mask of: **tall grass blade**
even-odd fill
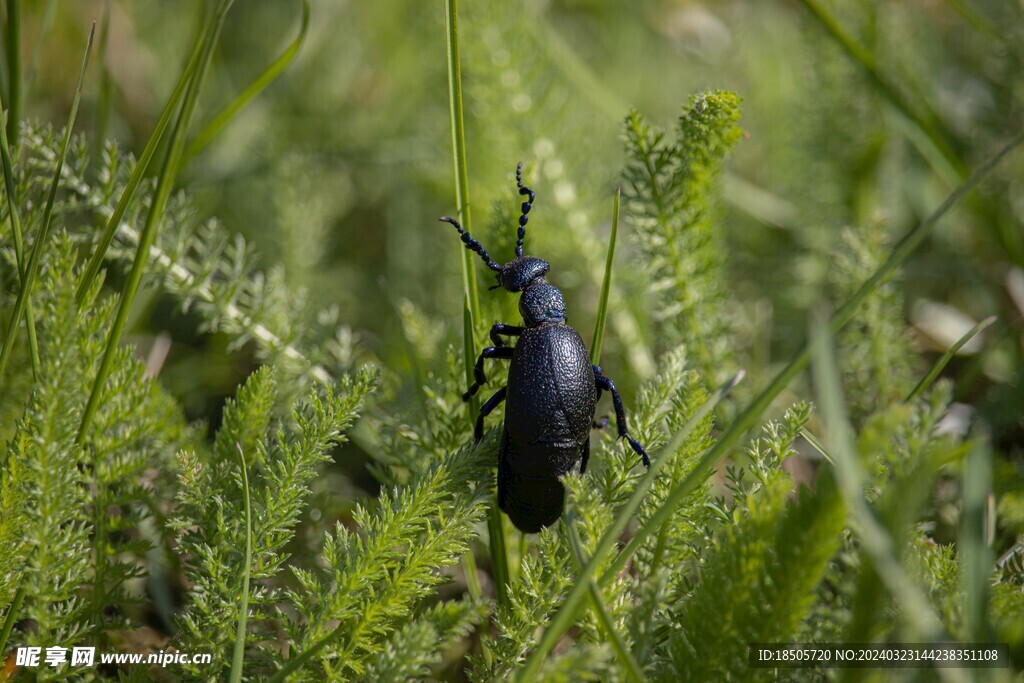
[[[22,98],[27,97],[35,78],[42,55],[48,43],[48,39],[55,23],[58,0],[46,0],[39,29],[32,52],[26,65],[22,79]]]
[[[446,53],[449,90],[449,103],[457,213],[458,220],[469,230],[471,226],[461,73],[458,21],[458,0],[445,0]],[[459,244],[462,268],[464,299],[464,355],[465,375],[467,386],[474,382],[473,366],[476,356],[474,338],[475,323],[481,319],[478,289],[472,254]],[[488,517],[488,524],[490,539],[489,547],[499,606],[508,604],[507,584],[509,577],[508,561],[501,513],[495,500]],[[471,427],[479,408],[479,400],[473,396],[467,404],[467,413]]]
[[[76,302],[81,307],[101,267],[110,245],[155,153],[164,139],[164,133],[198,68],[209,33],[210,26],[198,35],[188,63],[162,112],[130,177],[88,263],[76,291]]]
[[[640,666],[629,650],[622,636],[615,627],[607,608],[593,579],[587,579],[589,597],[596,617],[605,635],[611,642],[617,657],[624,668],[628,679],[636,683],[640,683],[645,680]],[[565,525],[578,570],[582,569],[587,562],[575,525],[575,517],[571,509],[565,516]]]
[[[306,38],[310,22],[310,0],[303,0],[301,21],[298,35],[279,57],[262,72],[259,76],[222,110],[211,119],[194,137],[186,149],[181,164],[186,165],[207,147],[247,104],[265,90],[294,60]]]
[[[190,80],[157,183],[157,188],[139,242],[133,264],[122,290],[118,308],[107,343],[101,364],[80,423],[77,439],[79,443],[84,442],[92,419],[98,407],[100,394],[112,367],[114,356],[124,329],[128,314],[140,284],[144,268],[148,261],[150,248],[155,238],[157,228],[175,181],[187,133],[205,74],[207,70],[227,12],[234,0],[221,0],[212,19],[210,28],[205,32],[200,61],[194,77]]]
[[[828,320],[824,317],[815,316],[811,330],[811,352],[813,359],[813,378],[817,400],[832,443],[831,452],[836,483],[845,504],[853,518],[861,546],[872,560],[879,576],[901,609],[902,614],[927,640],[936,640],[942,633],[942,626],[925,594],[901,565],[896,546],[889,532],[873,513],[864,497],[865,476],[858,459],[855,434],[848,420],[841,387],[840,374],[833,346],[833,339]]]
[[[612,267],[616,244],[620,210],[621,187],[617,186],[614,197],[611,229],[604,273],[591,351],[591,361],[593,365],[599,365],[600,361],[604,331],[606,324],[608,300],[610,295]]]
[[[461,75],[461,62],[459,40],[457,0],[445,0],[446,22],[446,47],[449,90],[450,126],[452,136],[457,218],[467,230],[471,230],[470,204],[469,199]],[[473,254],[459,245],[459,250],[462,260],[463,286],[474,321],[480,320],[479,294],[473,263]],[[467,370],[467,381],[473,383],[472,369]],[[469,356],[466,363],[473,363],[473,357]]]
[[[23,236],[17,197],[16,184],[14,180],[12,159],[5,126],[0,125],[0,160],[4,176],[5,191],[8,204],[9,216],[13,237],[16,262],[18,270],[19,286],[24,290],[26,283],[26,256],[23,246]],[[40,364],[40,360],[31,297],[25,303],[25,317],[33,374],[34,379],[38,379]],[[0,102],[0,110],[2,110],[2,102]]]
[[[988,512],[993,483],[993,469],[990,436],[983,427],[973,437],[973,446],[964,463],[961,521],[958,549],[960,562],[960,579],[967,638],[972,642],[988,642],[991,638],[991,629],[987,617],[989,584],[994,566],[994,557],[991,542],[991,523]]]
[[[107,61],[110,26],[110,0],[105,0],[101,17],[100,37],[98,50],[99,54],[100,82],[95,116],[96,118],[93,144],[97,150],[101,150],[106,140],[108,127],[113,105],[113,81]],[[97,152],[93,157],[93,163],[98,163],[102,156]]]
[[[814,18],[832,37],[868,77],[870,83],[900,114],[922,133],[950,167],[956,171],[958,181],[966,176],[966,166],[954,150],[951,142],[953,136],[936,112],[925,102],[921,102],[926,112],[920,115],[902,94],[883,76],[870,52],[857,43],[842,27],[836,19],[816,0],[800,0]]]
[[[253,547],[251,503],[246,461],[241,445],[236,443],[239,454],[239,459],[241,470],[245,515],[246,543],[243,573],[243,586],[238,611],[238,621],[232,659],[232,665],[229,679],[231,683],[240,683],[242,679],[247,625],[250,574]]]
[[[52,221],[53,208],[60,182],[61,175],[78,109],[96,28],[94,21],[87,40],[85,52],[74,97],[62,140],[61,148],[43,212],[40,231],[35,240],[23,278],[23,285],[19,291],[0,353],[0,376],[1,378],[16,337],[17,326],[25,311],[36,278],[40,268],[42,254],[46,246]],[[13,119],[13,107],[8,123]]]
[[[7,97],[9,108],[9,114],[7,122],[7,135],[12,147],[17,147],[18,141],[21,104],[21,85],[22,81],[20,52],[21,48],[21,0],[7,0],[6,51],[8,84]]]
[[[950,361],[963,346],[981,332],[996,322],[997,316],[990,316],[980,322],[954,343],[932,367],[908,395],[905,402],[910,403],[922,395],[931,385]]]
[[[488,514],[489,549],[491,554],[493,578],[498,605],[507,605],[509,601],[508,585],[511,581],[503,518],[495,496],[495,498]]]
[[[618,539],[639,507],[656,478],[665,458],[653,456],[651,466],[637,484],[631,496],[617,513],[614,520],[601,539],[593,555],[580,571],[573,586],[559,610],[545,631],[540,641],[516,676],[516,680],[522,683],[529,683],[534,679],[542,663],[562,635],[573,623],[585,593],[594,577],[598,568],[611,553]],[[660,453],[669,454],[677,450],[689,435],[714,409],[745,375],[740,371],[715,392],[673,436]]]
[[[18,617],[25,594],[24,584],[20,584],[8,608],[0,634],[0,653],[6,652],[6,645],[14,624]]]

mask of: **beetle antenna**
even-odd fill
[[[468,249],[480,255],[480,256],[491,270],[501,272],[501,266],[492,260],[487,252],[481,244],[475,239],[460,225],[458,221],[450,217],[440,217],[439,221],[450,223],[456,228],[460,235],[462,241]]]
[[[523,162],[518,162],[516,172],[516,180],[520,195],[527,195],[529,199],[521,204],[521,215],[518,222],[518,236],[515,251],[517,257],[523,256],[523,245],[525,234],[525,227],[528,221],[528,216],[535,198],[535,192],[530,188],[523,185],[522,178],[522,170]]]

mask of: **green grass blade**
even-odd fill
[[[800,435],[824,460],[831,464],[834,464],[832,457],[827,451],[824,446],[815,435],[805,428],[801,428]]]
[[[568,82],[575,86],[576,90],[581,96],[589,99],[594,106],[614,121],[620,120],[630,108],[629,104],[597,74],[588,62],[553,26],[551,20],[538,11],[531,11],[533,15],[527,25],[535,37],[535,44],[546,53],[551,64],[562,72]],[[540,5],[528,5],[523,7],[529,11]]]
[[[21,608],[25,595],[24,583],[20,583],[18,588],[8,608],[0,634],[0,653],[6,652],[6,647],[8,639]]]
[[[924,391],[928,389],[946,366],[961,348],[968,342],[985,329],[992,325],[997,320],[997,316],[990,316],[980,322],[954,343],[932,367],[929,371],[919,382],[904,401],[909,403],[917,399]]]
[[[498,605],[509,605],[509,597],[508,586],[511,580],[502,515],[495,496],[488,515],[489,546],[492,562],[492,571]]]
[[[597,586],[592,578],[587,580],[588,594],[596,617],[606,637],[610,640],[618,658],[625,670],[627,678],[635,683],[639,683],[645,680],[641,667],[631,653],[622,636],[615,627],[607,608],[602,599]],[[575,517],[570,509],[565,516],[565,525],[578,570],[585,566],[587,562],[575,525]]]
[[[256,79],[222,110],[211,119],[189,144],[184,153],[182,165],[186,165],[207,147],[247,104],[265,90],[291,63],[297,55],[307,35],[310,22],[310,0],[303,0],[301,21],[299,33],[295,39],[278,58],[261,73]]]
[[[107,251],[126,212],[144,176],[152,158],[164,139],[164,133],[199,66],[209,34],[209,27],[198,36],[189,61],[157,122],[113,212],[108,220],[97,246],[86,267],[76,292],[76,302],[81,307],[94,281],[100,270]]]
[[[243,572],[243,589],[239,604],[237,628],[232,657],[232,665],[229,679],[231,683],[240,683],[242,679],[247,625],[250,573],[252,558],[252,520],[250,495],[246,461],[240,444],[235,443],[239,453],[239,459],[241,470],[245,513],[245,524],[246,538],[245,561]]]
[[[445,0],[446,53],[449,90],[449,105],[453,155],[457,218],[468,231],[471,225],[461,74],[457,0]],[[463,335],[465,376],[468,387],[474,380],[473,368],[476,356],[474,337],[476,324],[481,318],[478,288],[472,253],[458,244],[461,260],[464,297],[464,326]],[[509,579],[508,559],[501,513],[495,500],[488,517],[488,524],[490,540],[489,546],[499,606],[508,604],[507,584]],[[479,409],[479,400],[473,396],[467,403],[468,420],[472,428]]]
[[[902,94],[883,76],[870,52],[857,43],[840,25],[817,0],[800,0],[810,13],[867,76],[872,86],[907,120],[920,131],[955,171],[959,180],[966,176],[966,166],[954,150],[951,142],[953,136],[936,112],[924,102],[925,113],[921,114],[916,111]]]
[[[94,21],[88,37],[77,86],[65,129],[60,152],[42,216],[41,227],[32,249],[24,275],[23,284],[18,294],[13,313],[10,319],[0,354],[0,378],[12,351],[18,324],[25,311],[35,279],[40,269],[42,253],[46,247],[52,222],[53,208],[60,182],[61,174],[78,109],[96,28]]]
[[[100,394],[112,367],[113,359],[125,326],[129,310],[140,285],[144,268],[148,261],[150,248],[155,238],[157,228],[175,181],[187,133],[203,81],[214,51],[227,12],[234,0],[221,0],[211,21],[211,29],[205,32],[202,47],[202,55],[194,77],[190,80],[184,100],[157,183],[157,187],[128,277],[123,287],[118,309],[107,342],[103,358],[80,423],[77,439],[79,443],[84,442],[92,419],[98,407]]]
[[[12,147],[16,147],[18,142],[21,102],[21,59],[20,55],[21,47],[20,35],[21,31],[21,0],[7,0],[6,51],[8,83],[7,97],[9,108],[9,114],[7,122],[7,135]]]
[[[536,647],[514,679],[522,683],[530,683],[535,679],[540,666],[561,636],[574,622],[583,597],[595,575],[598,567],[611,553],[620,536],[653,484],[663,463],[667,458],[653,456],[651,466],[638,483],[630,497],[617,513],[611,525],[602,537],[592,557],[580,571],[572,588]],[[740,372],[715,392],[674,435],[660,453],[669,454],[678,449],[689,435],[743,377],[744,373]]]
[[[446,20],[446,46],[449,93],[450,125],[452,135],[457,218],[467,230],[471,230],[470,205],[469,199],[461,75],[461,63],[459,41],[457,0],[445,0]],[[463,288],[466,293],[474,322],[480,320],[480,310],[478,289],[473,262],[474,255],[463,247],[461,242],[458,247],[462,260]],[[473,381],[471,367],[467,377],[469,383]],[[467,356],[467,362],[472,364],[473,358]]]
[[[990,642],[991,630],[987,617],[989,583],[994,567],[994,558],[991,543],[991,520],[988,513],[993,481],[993,469],[990,437],[986,430],[980,429],[973,439],[973,446],[965,461],[962,488],[962,505],[958,549],[960,564],[960,579],[967,639],[972,642]]]
[[[956,12],[973,28],[990,41],[1003,43],[1007,42],[1007,35],[1005,35],[991,22],[982,14],[974,9],[964,0],[945,0],[946,4],[948,5]]]
[[[113,81],[107,62],[110,22],[110,1],[104,1],[101,23],[99,46],[99,61],[100,75],[99,92],[95,109],[95,131],[93,141],[94,148],[97,152],[93,156],[93,164],[101,162],[100,152],[105,144],[110,117],[113,106]]]
[[[26,283],[26,257],[23,247],[23,236],[17,199],[16,184],[14,180],[12,159],[5,126],[0,125],[0,159],[4,176],[5,191],[8,203],[9,215],[13,237],[15,254],[18,273],[19,286],[24,290]],[[38,379],[40,364],[40,359],[32,305],[30,297],[25,303],[25,318],[34,379]],[[0,110],[2,110],[2,102],[0,102]]]
[[[616,244],[620,210],[621,187],[616,187],[613,203],[611,230],[601,291],[591,350],[591,362],[595,365],[600,365],[600,360],[603,338],[606,322],[608,301],[610,293],[612,268]]]
[[[33,49],[24,70],[24,74],[22,78],[22,98],[27,97],[35,78],[41,58],[48,44],[48,39],[55,23],[58,0],[46,0],[38,32]]]
[[[827,318],[820,317],[813,320],[811,332],[811,352],[813,359],[813,377],[817,401],[832,442],[831,451],[836,482],[845,504],[854,520],[862,548],[870,556],[881,579],[902,609],[903,616],[914,625],[921,635],[933,640],[939,637],[942,632],[941,624],[926,596],[900,564],[897,549],[889,532],[873,513],[864,497],[865,476],[858,459],[855,434],[848,420],[842,392],[839,369],[834,350],[832,333]]]

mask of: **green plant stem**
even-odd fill
[[[241,470],[245,516],[246,545],[242,581],[242,594],[239,602],[237,626],[232,658],[232,663],[229,680],[232,683],[240,683],[242,679],[244,660],[248,611],[249,589],[253,545],[251,505],[246,461],[240,444],[236,442]]]
[[[965,21],[986,38],[992,41],[1004,43],[1007,42],[1007,35],[1005,35],[983,15],[979,12],[975,10],[964,0],[945,0],[946,4],[953,8]]]
[[[717,405],[744,376],[741,371],[715,392],[672,437],[667,444],[652,461],[651,466],[638,483],[629,498],[617,513],[612,523],[601,538],[593,555],[580,571],[572,588],[552,621],[545,630],[540,641],[514,679],[522,683],[530,683],[535,680],[542,663],[562,635],[573,623],[584,596],[600,565],[610,554],[628,523],[641,504],[667,458],[661,456],[670,454],[679,448],[692,431],[711,413]]]
[[[995,564],[991,543],[991,521],[987,513],[989,500],[992,493],[992,459],[990,436],[982,425],[973,436],[973,446],[965,459],[962,486],[962,505],[959,541],[960,583],[963,600],[962,612],[967,636],[971,642],[991,642],[992,630],[987,617],[989,582]]]
[[[18,271],[19,285],[23,290],[26,285],[26,257],[23,247],[23,236],[17,197],[16,184],[14,180],[13,164],[5,126],[0,125],[0,153],[10,220],[14,243],[15,254]],[[34,380],[38,380],[41,364],[32,303],[30,296],[25,305],[25,318]],[[0,102],[0,110],[2,110],[2,102]]]
[[[629,650],[622,636],[615,627],[607,608],[593,579],[587,579],[588,593],[596,617],[607,638],[611,641],[617,656],[624,668],[628,679],[635,683],[639,683],[645,680],[640,666]],[[565,516],[565,524],[578,570],[585,566],[587,562],[575,525],[575,518],[571,509]]]
[[[110,245],[155,153],[164,139],[164,133],[177,107],[193,78],[203,55],[203,50],[210,28],[198,35],[189,61],[161,114],[131,175],[109,219],[80,280],[76,294],[76,303],[81,307],[99,272]]]
[[[52,222],[53,209],[64,163],[78,109],[96,27],[94,21],[88,37],[78,81],[64,133],[60,152],[42,216],[41,227],[34,243],[22,281],[23,285],[19,291],[0,353],[0,376],[1,378],[12,349],[19,322],[25,311],[33,286],[41,265],[42,254],[46,247]],[[13,119],[13,113],[8,122]]]
[[[493,577],[498,604],[504,606],[509,605],[509,595],[508,588],[510,581],[510,574],[502,513],[495,498],[488,514],[488,527]]]
[[[99,92],[96,105],[95,122],[95,132],[93,140],[93,144],[96,151],[92,156],[94,164],[99,163],[102,157],[101,152],[105,143],[113,104],[113,83],[110,71],[107,65],[107,60],[110,25],[110,0],[105,0],[101,17],[101,24],[99,44],[100,77]]]
[[[463,569],[466,579],[467,587],[467,591],[472,599],[479,604],[483,601],[483,594],[481,586],[475,557],[471,549],[463,555]],[[490,649],[485,641],[481,638],[480,642],[481,650],[485,660],[490,661],[492,657]]]
[[[294,60],[306,38],[310,22],[310,0],[302,0],[302,13],[299,34],[278,58],[272,63],[247,87],[233,100],[207,123],[194,137],[186,149],[181,164],[186,165],[207,147],[247,104],[265,90]]]
[[[177,122],[171,136],[171,142],[158,178],[157,187],[140,239],[132,266],[123,288],[117,312],[107,342],[103,358],[79,426],[77,442],[83,444],[98,406],[103,387],[109,375],[131,305],[134,301],[158,226],[177,175],[188,129],[200,90],[227,12],[235,0],[221,0],[212,19],[211,29],[206,33],[198,69],[188,86]]]
[[[861,546],[873,562],[875,570],[900,608],[901,615],[915,628],[919,635],[932,642],[944,639],[943,628],[927,596],[901,565],[895,543],[885,526],[875,516],[863,495],[864,475],[858,460],[853,429],[847,418],[843,399],[838,366],[834,353],[831,326],[825,317],[816,318],[812,323],[810,347],[813,357],[813,376],[817,399],[832,442],[833,470],[837,487],[857,529]],[[937,669],[944,680],[964,680],[963,672],[955,669]]]
[[[22,80],[21,95],[23,102],[32,88],[42,55],[48,44],[48,39],[55,22],[58,0],[46,0],[38,33],[30,56],[23,73]],[[106,0],[105,5],[110,1]]]
[[[445,0],[446,53],[449,89],[449,103],[457,213],[458,219],[468,231],[471,225],[461,74],[457,0]],[[473,255],[460,244],[459,249],[461,260],[464,297],[464,324],[463,335],[465,377],[468,386],[474,382],[473,368],[476,355],[474,339],[475,325],[481,318],[478,288],[473,262]],[[501,513],[495,500],[488,515],[489,545],[498,603],[502,606],[508,606],[507,586],[509,578],[508,560]],[[472,429],[480,403],[475,396],[467,404],[467,415]]]
[[[8,81],[8,97],[9,113],[7,121],[7,136],[12,147],[17,147],[18,143],[21,101],[21,60],[20,53],[21,5],[20,0],[7,0],[6,50]]]
[[[621,187],[617,186],[614,194],[611,229],[601,290],[591,350],[591,361],[593,365],[600,365],[603,336],[606,324],[608,300],[610,296],[612,268],[616,244],[620,210]]]
[[[458,219],[467,230],[471,230],[470,203],[469,199],[461,73],[461,63],[459,41],[457,0],[445,0],[446,20],[446,45],[449,94],[450,123],[452,138],[456,193],[456,207]],[[480,321],[480,310],[478,289],[473,264],[473,254],[460,245],[459,249],[463,267],[463,288],[469,303],[469,307],[474,321]],[[473,382],[471,368],[466,380]],[[468,357],[467,362],[472,363],[473,359]]]
[[[8,639],[21,608],[25,595],[24,583],[19,583],[18,588],[8,608],[3,624],[2,630],[0,630],[0,653],[6,652],[6,647]]]
[[[904,402],[909,403],[917,399],[935,380],[950,361],[961,348],[978,334],[996,322],[997,316],[990,316],[980,322],[953,344],[932,367],[927,374],[923,377],[906,398]]]
[[[966,176],[966,166],[954,150],[950,141],[952,136],[935,111],[924,103],[926,114],[922,115],[918,113],[893,85],[884,78],[875,63],[873,56],[850,36],[817,0],[800,0],[814,18],[833,38],[868,77],[870,83],[901,115],[922,132],[943,158],[956,171],[959,181]]]
[[[221,0],[209,30],[205,32],[199,69],[190,81],[158,181],[157,188],[130,272],[122,290],[119,306],[108,337],[103,357],[80,422],[75,443],[84,444],[93,418],[99,406],[99,400],[111,370],[130,307],[137,292],[157,227],[176,177],[178,164],[199,91],[227,12],[234,0]],[[101,489],[96,495],[93,547],[95,560],[92,602],[93,617],[97,630],[102,630],[103,611],[106,600],[106,571],[107,541],[105,492]],[[96,462],[94,471],[98,471],[104,463]]]

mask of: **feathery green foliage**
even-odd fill
[[[359,534],[338,525],[325,542],[323,558],[327,571],[322,573],[302,572],[298,576],[302,588],[290,595],[304,621],[289,628],[298,657],[290,659],[278,673],[279,678],[313,658],[328,676],[364,675],[373,659],[383,651],[395,627],[412,619],[417,604],[432,593],[443,580],[438,569],[457,563],[475,534],[474,525],[482,520],[491,488],[478,482],[485,481],[492,448],[470,451],[463,449],[426,470],[409,485],[382,492],[375,512],[358,506],[354,515]]]
[[[668,620],[671,635],[659,667],[659,679],[702,680],[740,678],[747,672],[747,643],[786,642],[796,639],[815,599],[814,592],[838,546],[845,515],[834,488],[819,480],[814,491],[801,487],[795,500],[788,500],[794,484],[780,466],[782,459],[795,454],[791,446],[808,416],[808,406],[798,406],[789,412],[782,423],[770,423],[748,452],[751,463],[749,470],[732,470],[729,488],[733,495],[732,503],[719,505],[723,527],[702,561],[700,586],[673,606]],[[744,482],[743,471],[750,471],[751,481]]]
[[[170,469],[169,452],[196,439],[171,398],[144,377],[144,367],[123,349],[103,394],[103,407],[97,414],[95,431],[83,445],[75,442],[76,425],[85,403],[84,389],[102,350],[100,344],[113,301],[100,302],[96,315],[82,319],[76,310],[73,291],[77,281],[74,254],[69,238],[61,233],[47,251],[52,254],[41,270],[42,293],[36,300],[42,343],[40,380],[27,396],[8,396],[25,407],[11,442],[3,474],[3,488],[21,507],[10,512],[25,527],[11,554],[21,570],[5,574],[5,590],[21,582],[25,587],[27,611],[37,626],[19,637],[34,643],[78,643],[103,637],[104,632],[125,625],[125,611],[138,602],[138,596],[128,590],[128,584],[140,575],[139,559],[148,549],[148,542],[134,535],[143,520],[154,514],[144,481],[146,468]],[[89,537],[98,524],[114,532],[90,561]],[[111,618],[108,605],[119,606]]]
[[[908,395],[920,370],[913,361],[910,338],[904,319],[904,301],[896,278],[881,285],[864,303],[859,315],[842,333],[841,342],[846,351],[840,363],[852,417],[857,421],[872,413],[880,406],[895,402]],[[891,246],[885,223],[877,220],[863,227],[843,230],[830,258],[835,267],[829,271],[835,292],[834,300],[843,300],[851,296],[856,283],[861,282],[884,261]]]
[[[264,271],[257,267],[258,257],[242,236],[229,234],[217,219],[201,220],[192,202],[183,193],[172,197],[163,218],[163,225],[150,248],[149,271],[185,311],[197,311],[205,331],[229,334],[232,350],[253,342],[259,359],[287,373],[324,382],[354,366],[353,340],[350,330],[338,324],[338,310],[327,309],[314,316],[307,310],[307,293],[289,288],[280,267]],[[93,226],[102,225],[111,214],[136,165],[135,160],[111,143],[104,146],[101,163],[93,176],[88,171],[87,145],[84,138],[75,138],[68,153],[68,194],[56,203],[55,214],[65,221],[73,239],[92,251],[100,232]],[[53,158],[60,141],[50,128],[29,126],[23,131],[24,147],[17,163],[20,169],[18,195],[27,206],[35,206],[44,188],[38,175],[53,167]],[[151,184],[142,184],[137,202],[129,207],[107,254],[115,264],[130,264],[153,189]],[[305,381],[287,395],[295,399],[305,385]]]
[[[981,319],[993,308],[1020,307],[1019,208],[1008,195],[1021,169],[1013,157],[937,231],[936,223],[1006,156],[1011,144],[951,194],[947,185],[1013,125],[1018,91],[1001,92],[1023,58],[1013,8],[805,2],[817,15],[783,19],[770,7],[741,2],[739,19],[704,3],[651,2],[642,14],[616,3],[462,3],[459,68],[444,69],[443,11],[428,3],[393,14],[397,0],[374,3],[237,3],[215,55],[201,36],[183,56],[164,37],[184,27],[178,8],[121,2],[103,22],[108,59],[97,126],[144,150],[141,165],[114,144],[18,120],[21,95],[50,87],[30,77],[51,58],[19,64],[21,3],[10,1],[0,88],[12,109],[11,190],[0,203],[0,319],[15,330],[0,396],[0,662],[17,646],[97,645],[102,651],[210,653],[211,664],[17,669],[25,679],[211,680],[237,674],[247,680],[777,680],[783,673],[747,668],[747,645],[757,641],[880,642],[989,639],[1010,644],[1012,676],[1024,667],[1024,516],[1013,458],[1020,352],[1016,313],[975,338],[982,352],[935,360],[913,343],[903,310],[935,285],[920,272],[942,273],[941,294]],[[467,110],[458,130],[458,187],[474,186],[473,233],[499,261],[511,255],[517,211],[510,171],[521,158],[538,199],[530,215],[526,252],[549,260],[577,330],[608,326],[598,355],[623,392],[631,430],[653,455],[649,473],[612,430],[594,436],[589,472],[566,474],[567,514],[539,535],[520,535],[492,504],[501,407],[480,444],[471,444],[472,407],[461,401],[466,372],[490,322],[518,322],[515,297],[482,291],[466,318],[451,252],[481,267],[433,218],[458,208],[438,161],[447,151],[445,77]],[[207,131],[232,124],[169,193],[179,162],[158,178],[144,177],[161,139],[130,140],[149,104],[170,102],[157,129],[167,125],[204,52],[225,108]],[[828,323],[837,348],[814,362],[829,379],[812,394],[797,380],[810,356],[801,346],[806,312],[823,295],[843,304]],[[625,120],[625,171],[614,128],[630,104],[659,117],[707,81],[742,88],[752,140],[724,170],[740,136],[738,95],[710,90],[692,98],[669,134],[656,129],[634,110]],[[598,296],[607,250],[607,195],[622,180],[633,239],[620,241],[615,276]],[[711,413],[734,383],[740,358],[759,392],[744,411]],[[977,35],[956,34],[958,16],[1001,48],[1000,54],[913,52],[918,44],[976,45]],[[978,296],[961,285],[980,257],[1007,283]],[[110,377],[95,379],[118,306],[126,340],[110,353]],[[21,305],[26,245],[39,243],[37,285]],[[152,51],[155,67],[114,59],[139,41]],[[895,30],[919,26],[943,36],[894,44]],[[658,93],[636,78],[652,62],[665,66]],[[88,431],[79,428],[92,385],[98,409]],[[1009,412],[988,436],[963,405],[987,419]],[[236,62],[241,49],[248,63],[274,65],[256,78]],[[163,67],[187,62],[177,92]],[[829,29],[791,40],[814,16]],[[161,365],[157,334],[173,341],[168,366]],[[276,260],[262,270],[251,245],[260,243]],[[222,17],[203,6],[187,30]],[[281,48],[265,40],[264,22],[281,28]],[[58,3],[47,2],[39,33],[46,36]],[[486,551],[498,531],[509,541],[499,557]],[[778,122],[765,117],[772,98],[787,104]],[[942,75],[931,93],[914,73]],[[759,28],[756,41],[734,30],[734,22]],[[289,63],[287,75],[238,110]],[[141,67],[150,93],[131,89]],[[698,59],[701,82],[683,74]],[[927,253],[907,259],[931,235]]]
[[[5,384],[6,405],[22,405],[0,472],[0,533],[9,543],[0,575],[0,593],[7,608],[16,590],[24,594],[23,614],[31,618],[32,629],[13,631],[10,643],[64,646],[113,643],[115,633],[137,633],[139,611],[147,602],[138,587],[156,557],[164,556],[172,546],[162,527],[166,507],[176,495],[170,528],[177,531],[176,553],[181,553],[193,591],[188,606],[177,618],[180,626],[175,648],[215,653],[218,667],[225,666],[236,611],[242,527],[240,477],[235,463],[239,445],[248,452],[255,526],[247,658],[267,670],[275,659],[268,653],[283,589],[265,583],[280,575],[309,494],[308,485],[356,415],[376,380],[368,368],[314,391],[283,420],[278,417],[281,400],[269,365],[256,373],[225,412],[224,423],[210,451],[184,421],[177,403],[146,376],[146,367],[126,348],[118,349],[99,397],[93,426],[81,444],[75,436],[116,301],[100,293],[99,280],[86,292],[84,316],[74,296],[81,279],[74,245],[91,233],[90,220],[103,221],[131,163],[109,146],[97,180],[90,182],[84,142],[75,140],[64,169],[69,187],[52,212],[71,232],[60,232],[42,252],[40,279],[43,288],[34,301],[42,343],[39,380],[32,384],[28,365],[12,366]],[[49,129],[24,128],[19,165],[52,169],[59,137]],[[174,275],[169,292],[213,298],[192,271],[156,248],[151,253],[155,262]],[[47,189],[38,173],[22,172],[18,195],[30,208]],[[239,335],[251,327],[262,330],[264,342],[272,333],[232,303],[225,313]],[[228,267],[226,259],[217,251],[204,254],[209,274]],[[182,252],[198,255],[203,250],[187,224]],[[257,284],[266,280],[238,255],[233,265]],[[26,212],[26,229],[33,230],[47,215],[37,209]],[[181,228],[191,211],[183,203],[168,224]],[[290,392],[303,391],[305,372],[291,372]],[[4,241],[3,259],[16,266],[15,254]],[[185,675],[207,676],[198,666]]]
[[[237,399],[226,406],[223,424],[209,453],[182,452],[179,465],[180,475],[177,513],[170,521],[192,590],[188,607],[179,615],[181,647],[195,651],[221,653],[216,671],[227,666],[238,612],[234,608],[242,584],[247,530],[241,477],[237,467],[238,451],[244,453],[252,503],[253,541],[247,643],[246,671],[266,671],[276,658],[272,646],[278,616],[276,609],[285,597],[280,589],[267,583],[283,573],[289,555],[284,547],[292,538],[308,499],[310,481],[355,418],[374,382],[373,374],[365,371],[343,381],[336,389],[329,388],[311,393],[307,400],[296,406],[289,422],[275,425],[272,418],[277,390],[270,368],[259,369],[240,390]],[[193,670],[195,677],[209,676],[210,668],[205,666]]]
[[[652,128],[638,112],[633,110],[625,120],[625,138],[629,159],[624,173],[627,210],[637,229],[637,239],[651,272],[651,291],[655,293],[653,317],[660,338],[671,344],[685,343],[695,361],[695,367],[714,384],[725,379],[730,358],[730,327],[724,272],[725,244],[720,221],[721,212],[716,199],[723,160],[742,135],[739,125],[739,97],[732,93],[717,91],[694,96],[677,121],[674,140],[666,138],[665,132]]]

